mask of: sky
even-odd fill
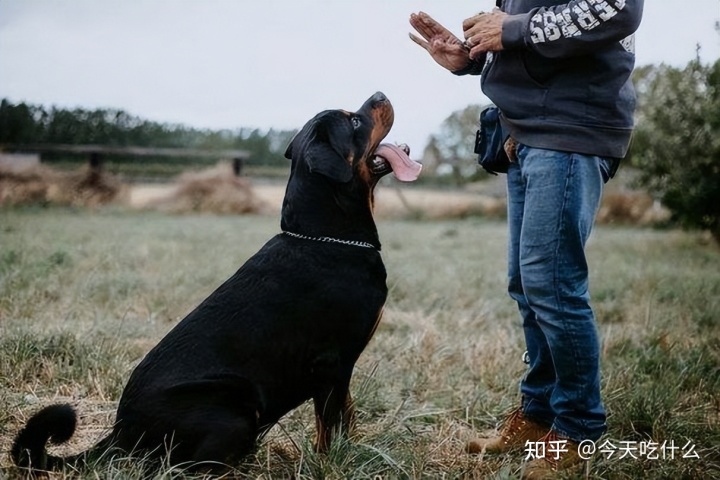
[[[435,64],[426,52],[408,39],[410,12],[426,11],[461,37],[461,20],[494,7],[493,0],[17,0],[0,0],[0,99],[67,108],[117,108],[153,121],[214,129],[256,128],[297,129],[320,110],[339,108],[355,111],[373,92],[383,91],[395,106],[395,125],[385,141],[409,144],[413,152],[421,152],[431,134],[438,133],[444,118],[468,105],[488,103],[479,88],[479,77],[456,77]],[[681,68],[696,56],[699,43],[701,60],[709,64],[720,58],[720,35],[714,28],[720,17],[720,0],[648,0],[636,40],[637,65],[664,63]]]

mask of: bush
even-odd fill
[[[639,94],[638,123],[635,140],[631,151],[633,163],[641,169],[640,184],[658,195],[666,207],[671,211],[673,219],[685,227],[708,229],[720,244],[720,145],[720,60],[711,66],[702,65],[698,60],[693,60],[683,69],[664,66],[648,68],[639,70],[637,85]]]

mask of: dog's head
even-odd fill
[[[382,176],[392,172],[402,181],[413,181],[419,174],[421,166],[408,157],[409,149],[380,144],[393,126],[394,111],[390,102],[384,94],[378,92],[368,99],[357,112],[350,112],[343,110],[327,110],[320,113],[310,120],[292,140],[285,153],[286,158],[293,160],[293,171],[304,169],[313,174],[320,174],[335,182],[348,183],[354,179],[373,187]]]
[[[416,179],[422,166],[408,157],[409,149],[381,143],[392,127],[394,116],[393,107],[384,94],[378,92],[367,100],[358,111],[332,110],[323,111],[310,120],[298,133],[289,144],[285,156],[293,161],[283,206],[281,224],[283,230],[310,236],[325,236],[369,242],[380,248],[376,229],[372,217],[374,188],[381,177],[391,172],[402,181],[410,181]]]

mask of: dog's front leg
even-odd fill
[[[349,435],[354,427],[355,416],[354,409],[353,400],[349,391],[349,381],[341,387],[335,386],[314,397],[314,403],[316,422],[316,434],[315,449],[319,452],[327,452],[330,446],[333,437],[337,434]]]

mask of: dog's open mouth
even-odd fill
[[[398,146],[390,144],[380,144],[374,153],[374,157],[372,160],[372,170],[375,175],[381,176],[386,174],[391,171],[399,181],[408,182],[416,180],[421,172],[422,166],[419,162],[412,160],[409,156],[410,150],[408,146],[404,144]]]

